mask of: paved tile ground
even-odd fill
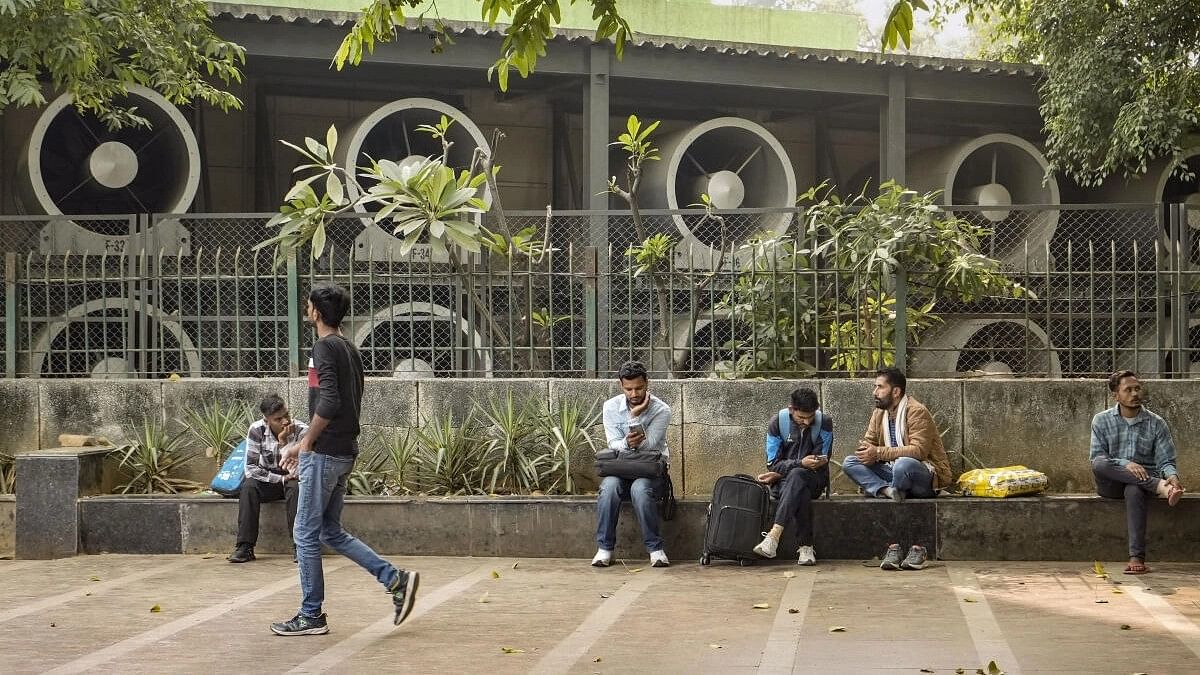
[[[413,618],[399,629],[390,625],[390,600],[367,574],[340,558],[326,558],[330,635],[282,639],[269,633],[268,623],[291,617],[298,604],[297,574],[289,558],[268,555],[249,565],[228,565],[221,556],[102,556],[43,562],[0,560],[0,673],[84,672],[155,673],[257,672],[410,673],[925,673],[972,673],[993,658],[1006,673],[1200,673],[1200,564],[1163,564],[1147,577],[1124,576],[1118,563],[1108,563],[1109,578],[1098,578],[1089,563],[936,563],[922,572],[886,572],[857,561],[824,562],[813,569],[775,563],[743,568],[723,563],[704,568],[684,560],[669,569],[651,569],[641,559],[599,571],[578,559],[403,558],[395,562],[422,572],[422,588]]]

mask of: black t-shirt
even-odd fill
[[[358,350],[344,336],[332,334],[318,340],[313,347],[308,369],[309,401],[309,411],[329,420],[325,430],[314,440],[313,449],[318,453],[341,456],[353,456],[357,454],[357,437],[360,431],[359,421],[364,380],[363,364]]]

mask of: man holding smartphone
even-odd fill
[[[235,550],[227,559],[230,563],[246,563],[256,559],[254,551],[259,533],[261,503],[281,500],[285,502],[289,539],[294,526],[299,488],[296,476],[280,467],[280,449],[300,440],[307,431],[307,425],[299,421],[292,421],[285,403],[278,394],[269,394],[260,403],[261,417],[248,428],[244,476],[239,497],[238,535]]]
[[[648,392],[648,376],[644,365],[636,360],[622,365],[618,373],[622,393],[606,401],[603,407],[603,417],[608,449],[620,456],[656,454],[664,461],[670,461],[666,439],[671,413],[669,405]],[[653,567],[670,566],[659,532],[659,516],[655,500],[655,479],[645,478],[630,479],[607,475],[601,482],[597,506],[597,540],[599,548],[591,564],[596,567],[606,567],[612,564],[621,501],[631,501],[643,535],[643,539]]]

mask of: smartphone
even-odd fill
[[[630,433],[644,433],[643,428],[640,422],[631,422],[628,429]]]

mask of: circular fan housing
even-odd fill
[[[424,302],[397,304],[380,310],[354,329],[354,340],[363,357],[365,370],[370,374],[388,374],[400,379],[413,379],[460,374],[464,372],[490,377],[493,371],[491,356],[481,335],[443,305]]]
[[[921,348],[915,352],[912,369],[914,374],[921,377],[944,377],[959,373],[977,373],[989,375],[1016,375],[1057,378],[1063,376],[1059,358],[1045,331],[1036,323],[1019,320],[992,320],[982,319],[948,320],[946,324],[922,340]]]
[[[28,142],[21,155],[17,199],[24,212],[54,215],[96,215],[142,213],[186,213],[195,197],[200,175],[200,155],[195,137],[187,121],[177,108],[153,90],[135,85],[116,104],[134,108],[150,125],[111,130],[95,116],[78,112],[69,93],[58,97],[45,108],[30,133]],[[105,235],[124,235],[127,231],[101,232]]]

